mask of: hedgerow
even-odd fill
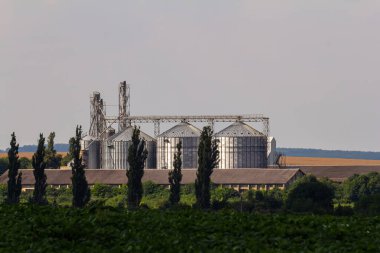
[[[124,208],[90,207],[82,209],[42,206],[20,205],[16,206],[0,205],[0,252],[380,252],[380,217],[361,217],[357,216],[347,217],[278,214],[270,215],[224,211],[213,212],[190,209],[162,210],[145,210],[129,211]]]

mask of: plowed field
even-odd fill
[[[353,159],[331,158],[324,158],[304,157],[286,157],[285,161],[286,165],[291,166],[349,166],[362,165],[362,166],[366,165],[370,166],[371,165],[380,165],[380,160],[365,160]]]
[[[34,153],[32,152],[20,152],[19,155],[20,158],[23,157],[30,159],[31,159]],[[7,153],[0,153],[0,158],[7,157]],[[65,152],[59,152],[57,153],[62,155],[63,158],[67,153]]]

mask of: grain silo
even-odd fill
[[[81,146],[83,157],[83,161],[86,166],[86,168],[91,169],[99,169],[100,167],[100,144],[101,142],[95,137],[93,137],[88,135],[81,139]]]
[[[103,142],[102,159],[102,169],[126,169],[129,167],[128,158],[128,150],[132,140],[133,131],[133,127],[127,127],[127,128],[112,136]],[[146,141],[146,148],[148,152],[148,155],[145,166],[146,169],[156,169],[156,150],[157,144],[155,139],[140,130],[140,137]]]
[[[173,169],[174,154],[176,153],[177,149],[177,145],[181,140],[182,144],[182,168],[197,168],[198,162],[198,148],[201,132],[201,130],[192,125],[188,123],[182,123],[177,125],[158,136],[157,143],[158,146],[157,151],[157,169]]]
[[[242,122],[236,122],[214,135],[219,142],[218,144],[220,153],[220,159],[217,167],[221,169],[238,168],[267,168],[267,137],[262,133],[250,126]]]

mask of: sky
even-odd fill
[[[0,0],[0,149],[8,148],[11,134],[14,130],[20,145],[36,144],[40,131],[47,136],[52,131],[56,131],[56,143],[67,143],[79,123],[87,133],[89,126],[89,95],[98,90],[108,105],[116,105],[118,96],[118,83],[125,80],[131,84],[131,115],[144,115],[263,114],[270,117],[271,135],[276,137],[278,147],[289,147],[373,151],[380,151],[380,32],[380,1],[370,0],[246,0],[202,0],[182,1],[169,0],[133,1],[55,0]],[[111,114],[114,106],[106,110]]]

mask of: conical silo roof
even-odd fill
[[[87,135],[83,137],[82,140],[83,141],[91,141],[96,139],[97,138],[89,135]]]
[[[194,126],[188,123],[181,123],[177,125],[166,131],[158,136],[159,137],[173,138],[178,137],[199,137],[201,134],[201,130]]]
[[[215,134],[215,137],[246,137],[259,136],[263,136],[265,135],[252,127],[242,122],[237,122]]]
[[[109,141],[131,141],[132,139],[133,131],[134,127],[127,127],[127,128],[110,137],[108,140]],[[140,129],[140,138],[144,139],[146,141],[155,141],[155,139],[147,134],[143,132]]]

